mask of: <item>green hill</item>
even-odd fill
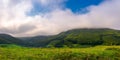
[[[52,39],[50,43],[49,42],[49,46],[60,47],[65,47],[63,46],[72,47],[78,47],[82,45],[96,46],[97,45],[120,45],[120,31],[118,30],[116,30],[104,28],[97,29],[96,27],[96,29],[94,28],[90,29],[77,29],[69,30],[65,32],[63,32],[58,35],[56,35],[56,37]]]
[[[26,43],[25,45],[29,47],[44,47],[52,40],[50,38],[54,37],[52,36],[37,36],[33,37],[26,37],[18,38],[22,40]]]
[[[84,47],[89,46],[104,45],[120,45],[120,30],[117,30],[105,28],[93,28],[87,29],[89,28],[85,28],[83,29],[76,29],[70,30],[63,32],[59,33],[61,34],[50,36],[41,36],[29,37],[25,37],[19,38],[13,37],[9,35],[5,34],[0,34],[0,44],[16,44],[24,46],[33,47]]]
[[[4,34],[0,34],[0,44],[15,44],[22,45],[23,43],[23,41],[17,38],[10,36],[12,35]]]

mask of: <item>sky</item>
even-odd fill
[[[120,19],[120,0],[0,0],[0,34],[9,34],[18,37],[36,36],[39,35],[53,35],[58,34],[61,32],[66,31],[71,29],[82,28],[109,28],[116,29],[120,30],[120,23],[119,25]]]

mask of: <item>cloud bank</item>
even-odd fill
[[[62,8],[64,4],[64,0],[55,0],[57,1],[51,0],[0,0],[0,33],[3,33],[10,34],[14,36],[20,36],[18,37],[27,36],[45,35],[52,35],[57,34],[63,31],[70,30],[68,29],[81,28],[107,28],[120,29],[120,6],[120,0],[105,0],[104,2],[97,6],[90,6],[86,8],[90,12],[83,14],[77,13],[77,14],[72,12],[71,10],[67,8],[63,10]],[[39,14],[32,16],[27,15],[27,13],[31,11],[34,7],[34,3],[32,2],[39,2],[42,7],[48,7],[53,10],[50,10],[52,11],[42,14],[40,11]]]

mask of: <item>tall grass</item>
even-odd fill
[[[120,50],[120,46],[95,46],[97,47],[83,48],[28,48],[22,47],[18,48],[14,47],[10,48],[6,47],[1,47],[0,50],[0,60],[120,60],[120,52],[119,54]]]

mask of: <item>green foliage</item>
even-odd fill
[[[24,42],[21,40],[11,36],[6,34],[0,34],[0,44],[13,44],[24,45]]]
[[[120,48],[117,48],[113,47],[111,48],[106,48],[106,50],[109,50],[120,51]]]
[[[23,47],[13,44],[0,44],[0,47],[5,48],[21,48]]]
[[[75,29],[60,33],[58,36],[53,39],[52,38],[50,44],[53,43],[54,42],[54,43],[53,46],[58,47],[63,47],[64,45],[68,47],[76,47],[76,46],[73,45],[80,45],[78,46],[77,47],[86,45],[90,46],[89,45],[93,46],[100,45],[120,45],[120,31],[111,29],[104,29],[100,28],[102,29]],[[58,41],[56,42],[53,41]],[[61,46],[58,46],[59,45]]]
[[[106,45],[110,46],[115,45],[120,45],[120,31],[118,30],[109,29],[105,28],[92,28],[90,29],[75,29],[66,31],[61,33],[57,35],[49,36],[43,36],[29,37],[25,37],[19,38],[19,39],[6,34],[0,34],[0,44],[15,44],[28,47],[60,47],[58,48],[65,47],[70,48],[85,47],[93,46],[102,45]]]
[[[7,47],[0,47],[0,60],[120,60],[120,52],[119,54],[120,50],[120,46],[99,46],[87,48],[26,48],[24,47],[18,48],[14,46],[14,47],[11,48]]]

